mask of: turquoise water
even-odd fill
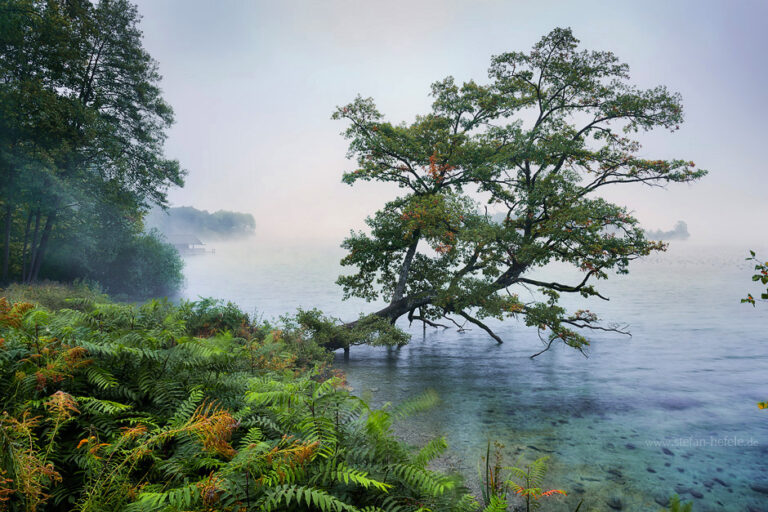
[[[354,347],[348,360],[338,355],[335,363],[345,370],[355,393],[369,395],[375,403],[398,402],[427,389],[435,389],[443,400],[441,405],[400,425],[400,434],[417,443],[444,434],[452,446],[443,463],[465,473],[470,485],[476,485],[477,463],[489,440],[502,442],[509,462],[550,455],[549,486],[569,491],[569,497],[552,503],[552,510],[571,510],[583,496],[587,510],[612,510],[620,501],[623,510],[658,510],[657,501],[676,491],[696,504],[694,511],[768,510],[768,494],[759,493],[760,485],[768,485],[768,412],[758,410],[755,403],[768,397],[768,304],[754,308],[738,303],[747,291],[757,291],[749,280],[750,266],[743,261],[744,249],[694,248],[681,243],[669,253],[636,263],[630,276],[615,276],[601,290],[613,300],[585,303],[607,321],[628,323],[632,338],[596,332],[587,358],[566,347],[556,347],[533,361],[528,357],[542,346],[535,332],[513,321],[492,326],[506,342],[500,346],[477,329],[465,331],[412,328],[413,342],[401,349]],[[317,307],[347,320],[376,307],[358,301],[343,303],[333,282],[337,273],[338,250],[304,252],[238,245],[217,247],[217,256],[188,259],[186,296],[208,295],[226,297],[268,318],[302,307]],[[563,275],[566,270],[552,267],[541,275]],[[573,300],[574,309],[586,304]]]

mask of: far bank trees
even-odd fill
[[[598,195],[603,188],[638,183],[654,186],[695,181],[707,173],[688,159],[651,159],[641,156],[637,133],[659,128],[675,131],[683,120],[681,97],[662,86],[644,90],[629,83],[629,68],[610,52],[581,50],[570,29],[554,29],[526,53],[512,52],[492,57],[487,85],[471,81],[459,86],[451,76],[432,85],[433,109],[409,124],[392,124],[378,111],[372,99],[359,98],[336,111],[332,117],[348,122],[349,156],[357,161],[357,169],[344,174],[344,182],[373,181],[397,184],[403,192],[366,220],[371,231],[353,233],[342,244],[349,252],[341,262],[357,271],[337,279],[347,297],[387,300],[388,305],[374,314],[393,323],[401,316],[435,325],[439,321],[476,325],[502,341],[482,319],[520,317],[544,336],[545,350],[558,341],[582,351],[588,344],[583,329],[603,329],[594,313],[584,310],[568,312],[559,303],[560,294],[579,294],[585,297],[602,297],[595,284],[613,271],[627,273],[630,261],[665,248],[663,243],[647,239],[635,218],[623,207],[606,201]],[[572,282],[530,277],[532,271],[554,261],[567,263],[582,273]],[[538,290],[537,300],[523,300],[519,292],[525,287]]]

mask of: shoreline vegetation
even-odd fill
[[[579,498],[564,495],[568,491],[546,487],[546,459],[532,460],[520,468],[508,468],[490,446],[480,461],[480,494],[472,497],[459,476],[440,472],[434,462],[447,449],[449,440],[438,437],[417,448],[397,439],[397,420],[438,406],[439,398],[431,391],[398,405],[375,409],[349,392],[344,375],[331,366],[332,355],[324,346],[319,312],[302,312],[275,325],[251,318],[234,304],[208,299],[177,304],[154,299],[140,305],[115,302],[92,286],[49,283],[39,286],[13,285],[0,292],[0,391],[0,510],[157,511],[342,510],[465,511],[546,510],[552,499],[579,511]],[[673,497],[669,510],[691,510],[677,505]],[[302,314],[314,321],[310,326]]]

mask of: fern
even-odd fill
[[[338,512],[344,511],[355,512],[360,511],[355,507],[343,502],[322,490],[303,486],[298,486],[282,485],[270,490],[265,498],[260,504],[264,511],[280,510],[279,506],[284,503],[287,508],[294,500],[299,507],[303,504],[304,508],[310,510],[312,507],[319,508],[324,512],[329,512],[333,511]]]
[[[508,506],[504,498],[495,495],[491,496],[490,500],[487,506],[483,510],[483,512],[506,512]]]
[[[84,512],[111,510],[154,511],[323,510],[404,511],[424,510],[470,512],[473,501],[463,494],[456,481],[429,469],[429,463],[447,448],[442,437],[413,452],[391,434],[396,420],[436,405],[438,396],[431,391],[399,406],[377,410],[345,391],[342,379],[325,369],[305,370],[297,365],[327,361],[326,354],[308,351],[311,342],[300,327],[278,331],[266,324],[255,325],[230,307],[214,303],[174,305],[166,301],[155,301],[139,306],[90,301],[53,312],[40,308],[24,309],[24,314],[0,325],[0,407],[9,414],[0,420],[0,462],[12,478],[11,510],[34,502],[39,512],[69,508]],[[25,487],[13,470],[23,464],[37,469],[38,479]],[[73,397],[73,409],[55,411],[49,404],[58,391]],[[220,312],[226,321],[216,323]]]

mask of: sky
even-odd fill
[[[695,184],[672,184],[665,190],[631,185],[605,193],[607,198],[630,208],[646,228],[670,230],[679,219],[687,222],[691,243],[766,244],[768,177],[765,160],[768,106],[767,30],[768,4],[765,0],[641,1],[384,0],[260,1],[231,0],[138,0],[145,47],[159,63],[165,99],[173,106],[177,120],[170,132],[165,151],[188,171],[185,188],[170,191],[170,203],[210,210],[225,209],[252,213],[256,218],[258,235],[268,240],[338,244],[351,229],[362,229],[364,219],[397,193],[393,187],[375,183],[341,184],[342,173],[355,167],[346,157],[347,143],[340,133],[346,125],[329,119],[336,106],[351,102],[357,94],[374,98],[380,111],[392,122],[410,121],[430,109],[429,84],[450,75],[460,82],[473,79],[483,84],[491,56],[508,51],[526,51],[554,27],[570,27],[585,49],[611,51],[629,65],[633,83],[644,88],[661,84],[682,94],[686,121],[677,132],[660,131],[641,135],[643,157],[689,159],[711,173]]]

